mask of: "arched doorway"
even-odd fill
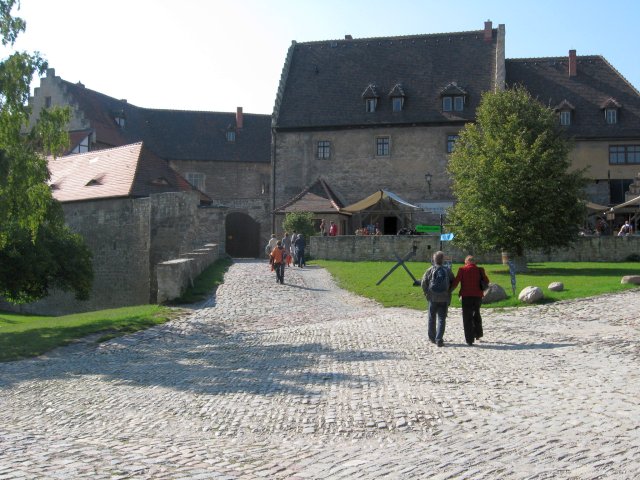
[[[248,215],[243,213],[231,213],[226,216],[225,222],[226,242],[226,253],[232,257],[239,258],[256,258],[260,256],[260,224]]]

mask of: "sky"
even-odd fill
[[[640,22],[640,3],[636,0],[535,0],[313,0],[21,0],[19,9],[13,13],[27,21],[27,28],[13,47],[18,50],[38,51],[64,80],[83,83],[86,87],[141,107],[167,109],[231,112],[241,105],[245,113],[271,114],[286,54],[293,40],[298,42],[341,39],[348,33],[354,38],[407,35],[483,30],[485,20],[506,26],[506,58],[523,58],[568,55],[569,49],[576,49],[578,55],[603,55],[636,89],[640,89],[640,63],[638,29]],[[11,52],[0,48],[3,59]],[[39,85],[37,78],[31,87]]]

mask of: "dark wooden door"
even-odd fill
[[[231,213],[226,216],[225,222],[226,242],[226,253],[235,258],[256,258],[260,256],[260,228],[259,223],[252,219],[249,215],[242,213]]]

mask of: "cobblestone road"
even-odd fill
[[[406,309],[387,309],[338,289],[324,269],[287,269],[284,286],[277,285],[265,262],[239,261],[231,267],[213,302],[176,321],[99,345],[88,344],[63,348],[37,359],[0,364],[0,478],[189,479],[225,478],[366,479],[389,478],[640,479],[640,295],[638,291],[517,310],[484,311],[485,339],[473,348],[464,345],[460,311],[452,308],[443,348],[437,348],[426,340],[424,313]]]

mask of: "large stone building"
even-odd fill
[[[71,83],[56,76],[54,69],[49,69],[31,98],[32,118],[37,118],[42,108],[53,106],[70,106],[72,115],[69,130],[71,142],[69,153],[79,153],[143,142],[146,149],[165,161],[193,185],[208,196],[215,205],[224,205],[228,212],[224,220],[227,232],[224,242],[226,251],[234,256],[257,256],[270,234],[271,223],[269,215],[270,187],[270,115],[244,114],[241,107],[231,113],[150,109],[135,106],[125,100],[117,99],[89,89],[80,83]]]
[[[454,201],[446,168],[459,131],[466,123],[474,121],[481,94],[522,84],[540,101],[558,111],[558,121],[575,144],[570,157],[574,168],[586,168],[586,174],[591,180],[587,193],[592,201],[606,206],[623,201],[629,185],[640,169],[640,94],[602,56],[578,56],[572,49],[567,57],[528,59],[505,59],[505,26],[494,28],[489,20],[483,30],[464,32],[396,37],[354,39],[347,35],[344,40],[292,43],[285,61],[273,115],[272,204],[277,213],[321,178],[337,198],[347,205],[358,201],[379,190],[391,191],[427,212],[440,213]],[[390,210],[385,214],[379,210],[375,217],[385,228],[385,233],[395,233],[401,219]],[[414,214],[415,223],[435,220],[428,213]]]

